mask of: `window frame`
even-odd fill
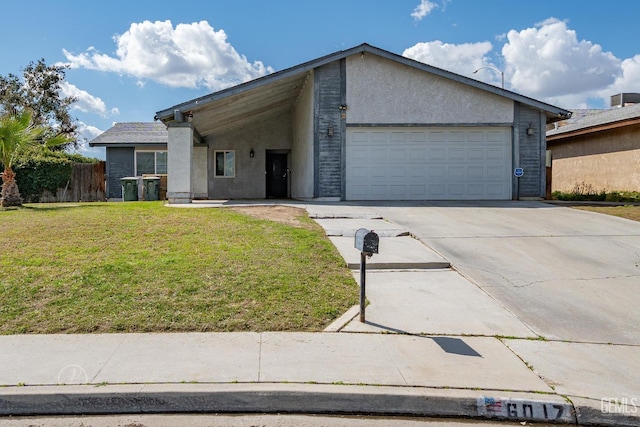
[[[146,173],[142,174],[139,174],[138,169],[138,153],[152,153],[153,155],[154,166],[153,167],[154,171],[151,175],[167,175],[167,171],[163,173],[158,173],[158,158],[157,160],[158,153],[164,153],[167,155],[167,159],[164,164],[168,164],[168,150],[150,149],[135,149],[134,152],[134,176],[150,175]]]
[[[236,150],[214,150],[214,178],[236,178]],[[233,164],[232,168],[233,170],[231,175],[226,175],[227,155],[232,153],[233,157]],[[218,157],[218,153],[223,153],[224,157],[222,174],[218,174],[218,163],[217,159]]]

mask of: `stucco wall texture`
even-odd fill
[[[349,109],[347,113],[347,123],[415,123],[419,124],[468,123],[513,123],[514,104],[511,100],[440,77],[433,75],[372,55],[351,55],[347,60],[347,101]]]
[[[266,183],[265,172],[266,150],[291,150],[291,114],[287,114],[268,121],[259,122],[236,131],[215,136],[209,144],[208,157],[208,198],[213,199],[234,199],[251,198],[260,199],[266,197]],[[215,177],[215,150],[229,150],[235,152],[235,177]],[[254,149],[254,158],[250,157],[250,150]]]
[[[311,72],[302,89],[293,112],[292,139],[291,184],[291,196],[294,198],[313,198],[314,173],[313,168],[308,166],[313,164],[313,159],[314,151],[313,147],[314,139],[313,114],[314,110],[313,81],[313,72]]]
[[[552,153],[552,191],[572,191],[576,185],[590,185],[596,191],[640,191],[640,126],[605,132],[572,138],[565,142],[560,143],[552,142],[548,147]]]

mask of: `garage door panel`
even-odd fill
[[[448,142],[465,142],[468,134],[468,132],[451,130],[449,133]]]
[[[466,171],[464,167],[462,166],[454,165],[456,166],[450,166],[447,171],[447,176],[449,180],[453,180],[457,181],[464,180],[466,181]]]
[[[461,147],[462,148],[449,148],[447,151],[447,160],[451,162],[461,162],[465,160],[466,156],[466,151],[465,149]]]
[[[481,161],[485,159],[486,157],[486,149],[480,148],[471,148],[467,150],[468,155],[468,159],[471,160]]]
[[[408,149],[399,147],[397,148],[389,149],[388,155],[390,162],[406,162],[407,160],[407,150]]]
[[[465,194],[465,189],[466,185],[461,183],[451,183],[447,185],[447,193],[455,198],[460,198],[464,196]]]
[[[369,172],[367,167],[352,167],[352,168],[351,172],[354,179],[359,181],[361,180],[365,180],[368,176]]]
[[[504,148],[500,147],[491,147],[486,150],[487,155],[486,156],[487,160],[501,163],[503,160],[504,152]]]
[[[482,166],[471,166],[467,168],[468,172],[468,176],[469,178],[478,179],[483,179],[485,176],[485,168]]]
[[[505,168],[500,166],[493,166],[487,168],[487,179],[492,180],[499,180],[505,176],[505,175],[509,175]]]
[[[410,134],[410,141],[415,142],[426,142],[427,140],[427,133],[424,131],[417,132],[415,131],[411,131]]]
[[[412,178],[420,178],[420,180],[418,181],[424,182],[424,178],[426,175],[426,167],[424,166],[411,166],[407,169],[409,169],[409,176]],[[416,180],[411,180],[414,181]]]
[[[486,141],[489,142],[493,142],[502,143],[504,140],[504,131],[488,130],[484,132],[486,137]]]
[[[346,163],[346,199],[351,200],[461,200],[484,199],[511,199],[511,141],[509,128],[358,128],[347,130]]]
[[[505,184],[490,184],[486,186],[487,190],[487,194],[488,198],[492,198],[494,197],[496,198],[504,194],[505,190]]]
[[[423,162],[427,159],[426,152],[426,148],[422,147],[418,148],[413,147],[409,149],[409,158],[413,162]]]
[[[389,141],[387,132],[386,132],[375,131],[371,133],[370,140],[372,142],[379,142],[383,143]]]
[[[394,167],[395,168],[391,168],[390,177],[391,177],[391,181],[397,181],[406,182],[407,175],[407,171],[406,168]]]
[[[467,133],[468,137],[468,141],[471,142],[484,142],[485,140],[485,132],[481,131],[470,131]]]
[[[422,184],[418,184],[416,185],[410,185],[409,188],[409,193],[408,193],[410,196],[419,197],[421,198],[426,196],[426,185]]]
[[[447,175],[447,168],[444,166],[432,166],[428,168],[429,173],[429,177],[431,182],[446,181]]]
[[[392,131],[390,141],[396,143],[401,142],[405,142],[407,139],[407,133],[405,132],[393,132]]]
[[[389,192],[392,197],[397,198],[403,199],[406,195],[407,194],[406,189],[407,186],[403,185],[395,185],[391,184],[393,185],[389,185]]]
[[[427,148],[428,152],[428,159],[432,161],[444,161],[446,158],[446,148],[441,148],[429,147]]]
[[[475,198],[482,199],[485,197],[485,185],[481,184],[468,184],[468,194],[471,196]]]
[[[443,184],[430,184],[428,185],[429,193],[427,193],[433,197],[439,198],[444,197],[445,193],[445,185]]]

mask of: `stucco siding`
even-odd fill
[[[640,191],[640,126],[627,128],[571,138],[562,142],[550,142],[549,147],[552,153],[552,191],[572,191],[576,185],[589,185],[596,191]]]
[[[266,180],[265,176],[266,150],[290,150],[292,146],[292,114],[286,114],[270,120],[259,122],[236,131],[212,136],[207,138],[209,147],[208,154],[208,198],[213,199],[249,199],[266,197]],[[215,154],[217,150],[235,151],[235,177],[215,177]],[[250,150],[254,149],[254,158],[250,157]]]
[[[193,198],[208,198],[208,182],[207,159],[207,145],[200,143],[193,147],[193,153],[192,157],[193,167],[192,186]]]
[[[514,101],[447,79],[424,72],[393,61],[365,53],[351,56],[346,59],[346,73],[347,79],[346,94],[348,108],[347,115],[347,124],[359,123],[372,124],[378,123],[393,124],[404,124],[408,123],[425,124],[511,123],[514,115]]]
[[[293,115],[292,138],[292,151],[291,156],[292,160],[291,169],[291,196],[294,198],[312,198],[314,187],[314,151],[313,146],[314,142],[313,119],[314,106],[313,89],[313,73],[306,80],[297,100]]]
[[[192,174],[193,130],[189,124],[183,123],[171,124],[168,128],[168,146],[167,161],[168,177],[167,198],[172,203],[189,203],[193,197],[192,186]]]

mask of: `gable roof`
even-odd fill
[[[551,141],[568,137],[586,134],[634,124],[640,124],[640,103],[628,106],[609,109],[593,114],[587,115],[572,123],[547,131],[547,141]]]
[[[269,75],[191,100],[157,112],[155,118],[167,123],[174,121],[176,115],[191,115],[198,112],[193,118],[194,125],[198,128],[200,134],[204,136],[210,133],[228,128],[242,126],[249,120],[274,117],[292,109],[299,93],[313,69],[355,54],[373,54],[417,69],[504,97],[541,110],[546,113],[548,123],[569,118],[572,112],[537,100],[445,70],[366,44],[333,53]]]
[[[124,122],[114,124],[114,126],[101,134],[88,143],[92,147],[131,147],[145,145],[166,145],[168,141],[168,132],[163,122]]]

